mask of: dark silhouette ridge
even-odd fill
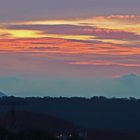
[[[95,97],[88,99],[79,97],[65,98],[61,97],[59,98],[43,97],[45,98],[35,97],[22,98],[16,97],[4,97],[0,99],[0,115],[1,117],[0,122],[0,126],[4,129],[9,130],[12,134],[15,130],[17,135],[17,130],[32,132],[32,130],[44,132],[44,129],[48,134],[50,131],[52,136],[56,136],[56,134],[65,133],[69,134],[70,133],[74,134],[78,136],[82,130],[82,135],[87,136],[88,139],[105,140],[140,140],[140,99],[136,99],[131,97],[130,99],[124,98],[121,99],[117,98],[111,98],[109,99],[105,97]]]
[[[29,97],[27,98],[5,97],[0,99],[0,113],[5,113],[10,110],[11,110],[11,104],[15,103],[15,106],[16,110],[32,112],[41,113],[72,122],[83,127],[97,129],[95,128],[108,129],[136,129],[140,130],[140,99],[136,99],[131,97],[130,99],[124,98],[121,99],[117,98],[113,98],[109,99],[104,97],[94,97],[89,99],[77,97],[67,98],[53,98],[47,97],[41,98]]]

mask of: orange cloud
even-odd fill
[[[134,47],[133,48],[125,46],[115,45],[107,43],[106,43],[86,42],[66,39],[58,38],[39,38],[33,39],[4,39],[0,40],[1,52],[3,51],[4,52],[28,52],[49,53],[56,54],[54,53],[67,54],[95,54],[102,55],[100,54],[111,55],[140,55],[140,48]]]
[[[126,67],[140,67],[140,64],[125,63],[116,62],[108,61],[107,61],[81,61],[77,62],[70,62],[70,64],[77,65],[92,65],[103,66],[107,66],[116,65]]]
[[[65,55],[79,61],[75,61],[70,64],[93,65],[116,65],[130,67],[139,67],[139,63],[128,63],[127,59],[127,63],[113,62],[115,61],[110,59],[116,56],[128,56],[131,60],[131,56],[140,55],[140,16],[128,15],[112,15],[110,16],[101,16],[88,18],[74,19],[69,19],[47,20],[26,21],[11,23],[5,23],[0,26],[0,53],[29,53],[33,54],[35,53],[44,56],[50,55],[53,59],[56,55],[63,56]],[[94,56],[104,56],[110,56],[107,61],[92,61]],[[90,59],[86,59],[90,56]],[[80,54],[80,58],[78,57]]]

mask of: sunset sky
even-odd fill
[[[68,0],[4,0],[0,0],[0,77],[10,77],[39,78],[37,79],[46,78],[52,79],[63,78],[67,80],[76,78],[77,79],[105,79],[109,79],[133,73],[139,76],[140,72],[140,1],[138,0]]]

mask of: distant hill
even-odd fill
[[[2,92],[0,92],[0,97],[3,97],[7,95]]]
[[[77,126],[72,123],[63,120],[46,114],[37,113],[33,112],[23,111],[18,111],[12,112],[14,111],[10,111],[4,115],[1,116],[0,121],[0,127],[8,129],[12,131],[16,130],[44,130],[42,131],[46,130],[47,132],[56,133],[69,133],[78,132],[78,130],[80,130]]]

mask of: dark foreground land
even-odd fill
[[[108,99],[104,97],[94,97],[90,99],[74,97],[75,98],[53,98],[47,97],[41,98],[27,97],[29,98],[7,97],[2,97],[0,100],[0,140],[81,140],[140,140],[140,100],[135,98],[125,99],[119,99],[115,98],[111,99]]]

